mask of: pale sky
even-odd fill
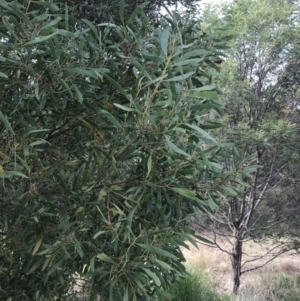
[[[211,3],[216,4],[230,2],[232,2],[232,0],[202,0],[200,3],[203,5]]]

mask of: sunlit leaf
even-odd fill
[[[41,239],[36,242],[38,243],[36,243],[32,253],[32,255],[35,255],[39,249],[41,245],[42,241],[42,237]]]

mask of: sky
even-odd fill
[[[203,3],[221,3],[228,2],[232,2],[232,0],[202,0]]]
[[[202,5],[211,4],[217,4],[221,3],[232,2],[232,0],[202,0],[201,3]]]

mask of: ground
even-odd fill
[[[186,265],[192,269],[203,270],[208,275],[217,291],[226,293],[230,293],[232,288],[231,279],[231,262],[228,255],[218,249],[198,244],[198,251],[194,246],[190,245],[190,249],[182,249],[187,262]],[[271,281],[274,275],[282,274],[289,275],[300,275],[300,255],[295,252],[290,252],[275,259],[262,268],[260,269],[243,274],[241,278],[241,284],[240,289],[241,291],[245,289],[249,286],[255,287],[265,282]],[[245,260],[252,258],[254,258],[249,256],[258,256],[267,252],[272,246],[272,242],[264,243],[246,242],[244,248],[244,252],[249,255],[243,255]],[[249,264],[247,268],[255,267],[258,263],[260,266],[263,262],[260,258],[257,262]],[[270,283],[265,283],[266,286],[270,286]]]

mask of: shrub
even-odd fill
[[[180,279],[176,282],[171,287],[169,291],[169,297],[165,297],[160,299],[160,301],[222,301],[229,300],[227,296],[217,293],[213,288],[211,284],[207,278],[203,273],[197,272],[193,272],[192,274],[184,278]]]

